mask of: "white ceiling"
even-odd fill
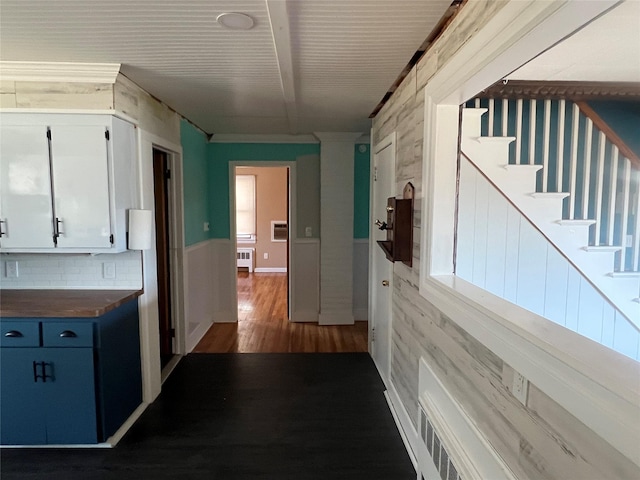
[[[5,61],[91,62],[122,63],[121,72],[209,133],[271,134],[276,133],[310,133],[316,131],[370,131],[368,117],[417,49],[436,25],[452,0],[79,0],[0,0],[0,58]],[[248,31],[227,30],[216,23],[216,16],[223,12],[244,12],[254,19],[255,27]]]
[[[605,14],[554,47],[543,53],[510,75],[508,79],[521,80],[619,82],[640,82],[640,0],[627,0]]]

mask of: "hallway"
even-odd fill
[[[221,323],[213,325],[194,349],[194,353],[304,353],[367,352],[368,326],[367,322],[357,322],[353,325],[341,326],[320,326],[315,323],[292,323],[288,321],[286,297],[287,277],[286,273],[251,273],[240,271],[238,275],[238,323]]]
[[[217,354],[213,355],[193,354],[183,358],[165,384],[159,397],[147,409],[117,447],[109,449],[4,449],[0,451],[3,480],[80,480],[93,479],[116,480],[209,479],[220,480],[249,479],[280,480],[331,479],[404,480],[415,479],[415,473],[384,396],[384,386],[369,355],[365,353],[347,354]]]

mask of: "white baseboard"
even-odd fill
[[[260,267],[254,269],[255,274],[256,273],[286,273],[288,268],[284,267]]]
[[[214,312],[213,319],[213,323],[237,323],[238,319],[237,311],[233,312],[234,311],[220,311]]]
[[[354,317],[353,312],[349,311],[341,311],[343,312],[321,313],[319,316],[319,325],[354,325]]]
[[[209,318],[209,321],[199,323],[195,330],[189,334],[186,344],[186,348],[187,354],[191,352],[206,333],[210,327],[213,323],[213,318]]]
[[[419,440],[418,434],[414,427],[406,410],[400,399],[392,381],[388,381],[388,390],[384,393],[390,408],[392,414],[404,443],[408,454],[415,470],[418,471],[418,465],[417,458],[414,452],[419,450],[417,449]]]
[[[291,321],[297,323],[318,323],[319,317],[318,312],[311,312],[307,311],[299,312],[293,312]]]

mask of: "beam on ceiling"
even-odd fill
[[[265,0],[270,22],[276,56],[278,63],[283,97],[287,112],[290,134],[296,134],[298,129],[298,116],[295,91],[295,84],[292,55],[290,29],[286,0]]]

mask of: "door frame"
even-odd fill
[[[297,233],[296,200],[297,196],[296,185],[296,161],[237,161],[229,161],[229,193],[230,225],[230,240],[234,247],[237,247],[236,228],[236,216],[235,183],[236,167],[252,167],[256,168],[285,167],[289,168],[288,197],[288,234],[287,249],[289,262],[287,266],[288,282],[288,321],[292,322],[292,314],[295,310],[295,283],[293,278],[295,259],[293,248],[295,237]],[[232,291],[234,310],[233,315],[234,321],[238,322],[238,307],[237,284],[238,280],[236,262],[236,248],[230,248],[230,254],[234,272],[233,277],[235,287]]]
[[[151,249],[142,251],[143,277],[143,295],[138,298],[139,309],[143,387],[143,401],[150,404],[161,391],[161,384],[167,377],[185,351],[185,290],[183,268],[184,240],[183,187],[182,147],[168,140],[138,128],[138,146],[139,152],[138,173],[138,208],[154,211],[153,149],[165,151],[169,156],[168,161],[172,174],[169,196],[169,208],[172,213],[170,220],[172,227],[170,234],[171,249],[170,262],[172,312],[176,334],[174,341],[174,359],[162,370],[160,360],[159,344],[155,228],[152,229]]]
[[[389,318],[389,335],[388,344],[390,350],[391,344],[391,332],[393,288],[393,264],[391,264],[391,274],[389,279],[390,283],[389,287],[382,287],[375,282],[375,271],[374,256],[377,251],[378,246],[373,234],[373,227],[375,220],[374,202],[376,186],[376,168],[378,155],[386,148],[391,148],[391,169],[394,178],[388,196],[395,196],[396,146],[396,132],[394,131],[375,145],[372,152],[372,167],[370,170],[370,188],[369,197],[370,201],[369,209],[370,213],[369,224],[370,231],[369,238],[369,269],[368,282],[369,286],[368,305],[368,350],[374,361],[385,384],[389,379],[382,375],[375,361],[373,339],[373,330],[377,324],[376,319],[375,298],[383,293],[389,296],[389,308],[387,313]],[[387,371],[390,376],[391,352],[389,351]]]

